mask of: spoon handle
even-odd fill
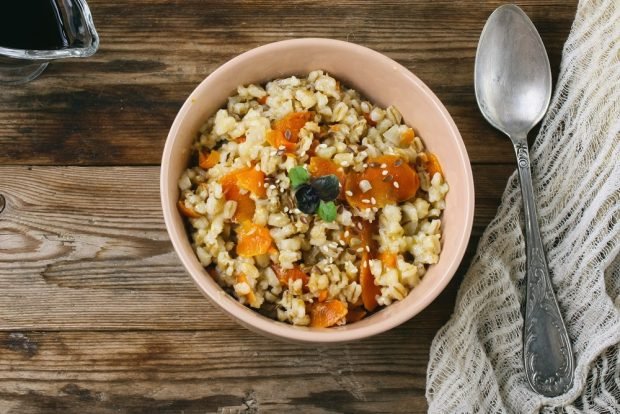
[[[551,284],[538,224],[531,175],[528,149],[526,137],[512,138],[518,161],[518,169],[524,207],[526,238],[526,256],[527,260],[526,279],[526,303],[524,327],[524,362],[527,379],[534,390],[543,395],[549,397],[560,395],[568,391],[572,384],[574,372],[573,356],[570,341]]]

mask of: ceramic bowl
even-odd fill
[[[420,312],[438,296],[454,275],[461,261],[470,237],[474,210],[474,189],[471,168],[465,146],[454,122],[445,107],[427,86],[406,68],[386,56],[367,48],[348,42],[327,39],[308,38],[282,41],[255,48],[232,59],[211,73],[189,96],[178,113],[169,132],[162,157],[160,190],[165,223],[174,248],[186,269],[200,290],[220,309],[247,328],[274,338],[298,342],[321,344],[359,340],[388,330],[410,319]],[[429,150],[439,158],[450,189],[446,197],[446,207],[442,220],[442,250],[439,262],[430,267],[420,283],[404,300],[395,303],[358,322],[338,327],[326,328],[297,327],[270,319],[241,304],[227,293],[209,276],[193,252],[183,220],[176,206],[179,195],[177,180],[188,165],[192,143],[201,125],[222,106],[239,85],[251,83],[264,83],[269,80],[295,75],[304,75],[315,69],[323,70],[355,89],[374,103],[386,107],[392,104],[400,110],[406,123],[414,128]]]

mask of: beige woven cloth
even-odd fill
[[[577,373],[573,386],[565,395],[550,399],[537,394],[528,387],[522,360],[522,342],[525,260],[521,196],[516,174],[510,178],[497,214],[481,238],[475,258],[462,283],[451,319],[437,334],[431,347],[426,393],[431,413],[522,413],[543,412],[566,413],[620,413],[620,0],[580,1],[570,34],[564,47],[559,77],[549,111],[531,151],[533,176],[541,229],[556,295],[572,341]]]

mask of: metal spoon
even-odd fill
[[[542,119],[549,105],[552,87],[550,67],[545,48],[535,26],[521,9],[514,5],[505,5],[496,9],[486,22],[479,41],[475,63],[475,93],[480,110],[489,123],[510,137],[516,152],[525,216],[527,271],[526,303],[524,329],[524,362],[526,374],[531,387],[540,394],[551,397],[565,393],[572,385],[574,370],[573,356],[569,338],[553,292],[538,225],[533,191],[527,142],[527,133]]]

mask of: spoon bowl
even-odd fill
[[[527,133],[542,119],[549,105],[552,88],[550,65],[544,45],[534,25],[520,8],[514,5],[504,5],[495,10],[488,19],[482,32],[477,50],[475,66],[475,89],[477,101],[483,115],[493,126],[510,137],[518,159],[518,170],[523,198],[527,263],[526,276],[526,300],[523,339],[524,368],[529,384],[537,392],[549,398],[568,392],[573,382],[574,364],[570,341],[552,287],[538,224],[527,143]]]
[[[525,134],[542,119],[547,110],[550,100],[552,88],[552,80],[549,61],[544,45],[533,24],[521,9],[513,5],[505,5],[497,9],[489,18],[481,35],[475,61],[475,93],[481,111],[489,123],[509,136]]]

